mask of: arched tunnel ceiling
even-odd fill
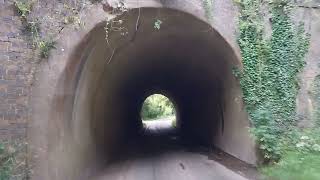
[[[230,154],[242,160],[254,164],[257,160],[254,143],[248,132],[249,123],[241,102],[236,100],[242,95],[237,81],[231,72],[235,66],[239,66],[240,62],[233,50],[220,34],[208,24],[189,14],[175,10],[163,8],[140,8],[131,10],[114,19],[114,25],[109,32],[106,40],[106,22],[99,23],[86,36],[75,49],[68,61],[64,72],[61,76],[59,82],[55,108],[52,109],[49,136],[49,146],[62,148],[53,148],[49,154],[49,166],[56,170],[52,175],[58,179],[68,177],[75,178],[77,174],[91,162],[106,161],[115,156],[114,152],[138,133],[141,127],[140,109],[145,98],[155,92],[160,92],[165,94],[173,100],[177,108],[180,136],[198,145],[203,144],[217,147]],[[159,29],[153,27],[158,20],[162,22]],[[69,169],[73,164],[73,170]]]

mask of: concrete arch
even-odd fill
[[[110,160],[114,156],[116,151],[132,137],[138,136],[141,127],[140,114],[140,107],[145,97],[153,91],[160,91],[170,96],[176,103],[178,110],[180,136],[199,145],[215,146],[232,155],[253,165],[257,162],[255,144],[248,132],[249,122],[241,100],[241,92],[237,81],[232,73],[233,67],[240,66],[241,62],[231,47],[218,32],[205,22],[189,14],[176,10],[164,8],[141,8],[131,10],[116,18],[115,29],[109,32],[107,42],[105,28],[106,22],[100,22],[85,36],[72,52],[60,74],[57,78],[57,84],[53,90],[53,96],[50,100],[50,105],[47,128],[48,132],[45,139],[47,140],[47,179],[85,179]],[[154,24],[158,19],[162,22],[159,29],[155,28]],[[119,24],[118,20],[124,21]]]

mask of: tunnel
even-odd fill
[[[140,112],[144,101],[149,95],[160,93],[168,97],[174,104],[176,109],[177,123],[176,136],[186,143],[192,146],[204,146],[210,148],[217,148],[239,159],[254,165],[257,159],[255,149],[255,144],[248,132],[250,124],[241,99],[241,92],[238,81],[233,74],[234,68],[241,68],[241,61],[235,52],[220,34],[210,25],[204,21],[190,14],[173,9],[163,8],[137,8],[129,11],[108,21],[97,24],[82,40],[74,49],[67,62],[66,67],[60,77],[51,111],[48,132],[48,158],[50,179],[79,179],[91,173],[118,156],[122,149],[130,149],[127,145],[136,140],[143,137],[143,128]]]

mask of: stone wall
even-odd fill
[[[0,0],[0,139],[9,139],[17,137],[25,137],[28,123],[28,119],[32,116],[31,93],[32,87],[36,80],[34,75],[42,64],[47,64],[51,67],[52,62],[45,58],[40,58],[39,52],[33,45],[32,36],[25,31],[25,25],[17,12],[13,0]],[[84,14],[78,14],[78,12],[83,11],[90,8],[91,2],[88,1],[84,4],[79,1],[68,0],[56,1],[43,0],[34,2],[32,10],[28,16],[28,21],[37,21],[40,25],[40,38],[48,40],[51,39],[57,42],[56,48],[51,51],[54,53],[63,53],[65,47],[61,47],[61,38],[65,31],[79,31]],[[72,23],[65,22],[68,17],[76,18],[76,21]]]
[[[32,82],[32,70],[35,65],[32,62],[33,52],[31,47],[24,38],[21,32],[22,24],[20,18],[16,15],[11,1],[1,0],[0,3],[0,138],[4,139],[12,137],[20,137],[25,135],[29,111],[29,101],[30,89]]]
[[[298,10],[295,12],[294,17],[295,20],[304,22],[306,31],[311,35],[310,40],[310,46],[308,54],[306,56],[306,64],[304,69],[300,75],[300,82],[301,88],[297,100],[297,111],[300,121],[299,126],[304,127],[309,127],[313,125],[314,118],[313,117],[314,109],[317,109],[314,106],[312,94],[314,81],[315,77],[320,74],[320,29],[320,0],[314,0],[312,1],[307,1],[307,3],[303,3],[303,1],[300,1]]]

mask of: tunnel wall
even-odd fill
[[[52,86],[54,81],[46,82],[47,88],[43,81],[48,81],[44,75],[39,77],[45,78],[39,81],[39,89],[35,91],[35,106],[39,112],[35,116],[35,120],[49,118],[40,124],[43,128],[50,127],[45,137],[40,131],[29,132],[35,147],[42,147],[48,151],[42,152],[43,156],[36,160],[43,163],[39,168],[44,170],[38,176],[48,176],[44,179],[62,179],[66,177],[75,178],[79,172],[92,172],[88,167],[100,166],[94,160],[101,158],[99,150],[104,146],[104,160],[108,160],[107,154],[113,151],[112,147],[117,144],[116,139],[123,135],[121,129],[124,122],[103,121],[103,119],[113,119],[121,117],[121,113],[115,111],[122,108],[124,104],[107,104],[111,101],[104,100],[106,92],[112,92],[117,91],[102,81],[109,77],[105,75],[109,57],[114,53],[106,46],[104,24],[91,23],[96,27],[88,34],[79,36],[83,38],[79,45],[74,41],[74,48],[70,48],[71,56],[61,57],[60,65],[54,67],[56,85]],[[218,76],[222,80],[220,85],[223,104],[220,108],[224,115],[224,132],[217,130],[218,134],[212,134],[212,144],[238,158],[253,164],[257,161],[254,144],[248,132],[249,123],[241,101],[239,100],[241,92],[236,80],[232,74],[232,67],[240,63],[239,58],[233,53],[232,49],[216,31],[212,30],[211,38],[216,40],[210,43],[217,48],[220,55],[216,57],[231,61],[223,61],[217,64],[218,69],[223,67],[225,73]],[[146,11],[149,16],[143,15],[143,22],[150,21],[141,25],[144,34],[136,34],[137,41],[148,34],[155,33],[152,23],[159,12],[165,18],[168,12],[171,17],[167,24],[177,24],[182,28],[189,25],[178,17],[174,17],[175,13],[179,13],[171,10]],[[190,121],[194,135],[209,137],[200,129],[206,129],[211,119],[204,119],[202,123]],[[116,47],[121,47],[129,42],[117,35],[109,41]],[[135,27],[136,19],[138,15],[137,9],[132,16],[128,16],[128,29]],[[128,58],[126,53],[120,53],[111,60],[115,63],[121,62],[121,58]],[[43,98],[49,92],[53,94],[44,105]],[[190,20],[195,18],[180,12],[180,17],[187,16]],[[219,108],[216,103],[205,106]],[[204,109],[205,113],[211,113],[213,109]],[[33,124],[33,129],[39,127],[39,122]],[[161,30],[165,32],[167,26],[163,25]],[[142,51],[138,48],[130,52]],[[134,32],[129,31],[129,37]],[[218,124],[212,124],[213,128]],[[91,160],[94,165],[90,166]],[[32,152],[38,151],[34,148]],[[135,46],[139,47],[139,42]]]

